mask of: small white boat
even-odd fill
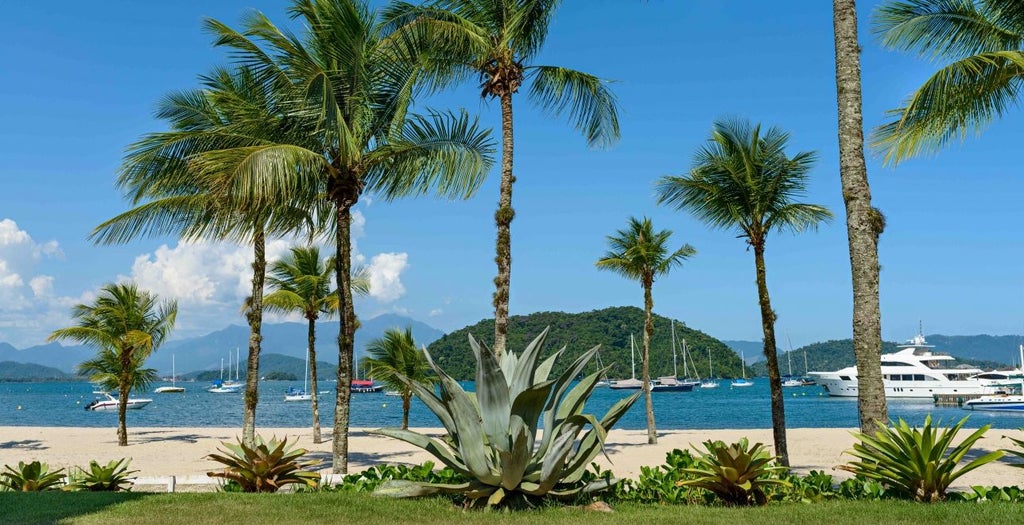
[[[1014,394],[1008,394],[986,395],[978,398],[965,401],[962,406],[963,409],[972,410],[1017,412],[1024,412],[1024,378],[1022,378],[1019,387],[1022,393]],[[1024,363],[1024,345],[1020,345],[1019,350],[1021,355],[1022,363]]]
[[[154,390],[155,393],[185,393],[185,387],[177,387],[176,384],[175,355],[172,355],[172,374],[171,378],[172,386],[163,386],[159,387]]]
[[[804,386],[803,381],[799,378],[793,377],[791,355],[793,350],[791,342],[787,334],[787,341],[789,341],[789,352],[787,352],[788,367],[789,375],[781,381],[781,386],[787,388]]]
[[[709,370],[709,374],[708,378],[701,382],[700,388],[705,389],[712,389],[719,388],[720,384],[713,379],[713,370],[711,356],[711,350],[709,346],[708,350]]]
[[[397,397],[401,397],[401,392],[394,390],[389,390],[384,392],[386,396]]]
[[[805,386],[802,380],[797,378],[791,378],[793,377],[782,380],[781,385],[783,387],[800,387]]]
[[[243,385],[239,383],[235,382],[230,379],[231,374],[230,369],[230,361],[229,363],[228,380],[224,382],[223,375],[224,361],[221,357],[221,364],[220,379],[213,381],[212,386],[206,390],[211,393],[236,393],[240,392]]]
[[[304,369],[304,377],[302,390],[295,389],[294,387],[287,389],[284,400],[287,402],[303,402],[312,400],[312,394],[306,394],[306,386],[308,378],[309,364],[309,352],[307,348],[307,352]]]
[[[118,410],[119,402],[118,398],[114,397],[107,392],[101,392],[106,397],[103,399],[96,399],[85,406],[85,410],[96,411],[114,411]],[[140,409],[152,402],[152,399],[137,398],[135,399],[129,397],[126,407],[128,409]]]
[[[746,378],[745,373],[745,356],[741,351],[741,361],[742,373],[743,377],[739,379],[735,379],[732,381],[730,386],[740,388],[747,387],[751,387],[755,384]]]
[[[633,337],[631,333],[631,379],[625,379],[610,381],[609,386],[612,389],[639,389],[643,387],[643,382],[635,378],[635,350]]]

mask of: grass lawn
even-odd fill
[[[951,523],[1018,524],[1023,510],[1018,504],[987,504],[951,503],[927,505],[904,502],[831,502],[811,504],[779,504],[761,508],[740,509],[693,506],[653,506],[615,505],[616,513],[609,514],[554,507],[541,510],[510,513],[465,512],[441,500],[401,500],[379,499],[363,494],[334,493],[259,495],[220,493],[211,494],[77,493],[0,493],[0,523],[149,524],[208,524],[242,523],[249,525],[313,524],[318,523],[371,525],[404,523],[469,524],[578,524],[627,523],[631,525],[680,523],[732,525],[754,523],[758,525],[829,524]]]

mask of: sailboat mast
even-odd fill
[[[708,350],[709,370],[709,374],[708,378],[711,379],[713,378],[713,373],[711,355],[711,350],[709,346]]]
[[[237,346],[236,349],[236,356],[235,379],[237,383],[240,379],[240,350]]]
[[[632,379],[635,379],[635,368],[634,343],[633,334],[631,333],[631,376]]]
[[[746,379],[745,372],[745,353],[741,351],[741,362],[742,376],[744,380]]]
[[[172,354],[172,386],[176,386],[176,373],[175,360],[175,356],[176,355]]]
[[[224,371],[224,360],[222,356],[221,360],[220,369],[220,377],[221,381],[223,381]]]
[[[309,364],[309,356],[310,358],[308,347],[307,352],[305,363],[304,372],[304,379],[303,392],[306,393]]]
[[[677,361],[676,350],[676,345],[674,327],[674,318],[671,322],[671,337],[672,339],[671,343],[672,347],[673,365],[673,373],[674,377],[678,377]]]

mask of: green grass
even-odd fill
[[[1021,508],[1015,504],[944,503],[928,505],[894,501],[870,502],[833,502],[810,504],[777,504],[762,508],[731,508],[692,506],[658,506],[616,505],[614,515],[555,507],[532,511],[506,512],[465,512],[441,500],[401,500],[379,499],[363,494],[341,493],[307,494],[217,494],[67,493],[54,492],[28,494],[0,493],[0,523],[149,524],[204,524],[243,523],[247,525],[267,525],[324,523],[369,525],[406,523],[475,524],[483,525],[510,524],[596,525],[616,523],[643,524],[690,523],[734,525],[748,523],[761,525],[828,524],[967,523],[1002,524],[1019,523]]]

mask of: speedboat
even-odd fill
[[[111,395],[107,392],[101,392],[106,397],[103,399],[95,399],[84,407],[85,410],[98,411],[113,411],[118,410],[119,404],[119,399]],[[152,399],[137,398],[135,399],[128,397],[126,409],[140,409],[152,402]]]
[[[967,365],[954,365],[955,359],[951,355],[932,352],[933,345],[928,345],[923,335],[920,333],[905,344],[899,345],[897,352],[880,356],[885,396],[889,398],[906,398],[931,399],[938,394],[962,394],[977,395],[998,394],[1003,387],[993,382],[982,381],[976,377],[984,371]],[[858,393],[857,368],[852,366],[833,372],[809,372],[809,376],[817,381],[829,396],[842,397],[856,397]]]
[[[972,410],[995,411],[1024,412],[1024,395],[1014,394],[1005,394],[1001,395],[990,395],[964,401],[962,407],[964,409]]]

